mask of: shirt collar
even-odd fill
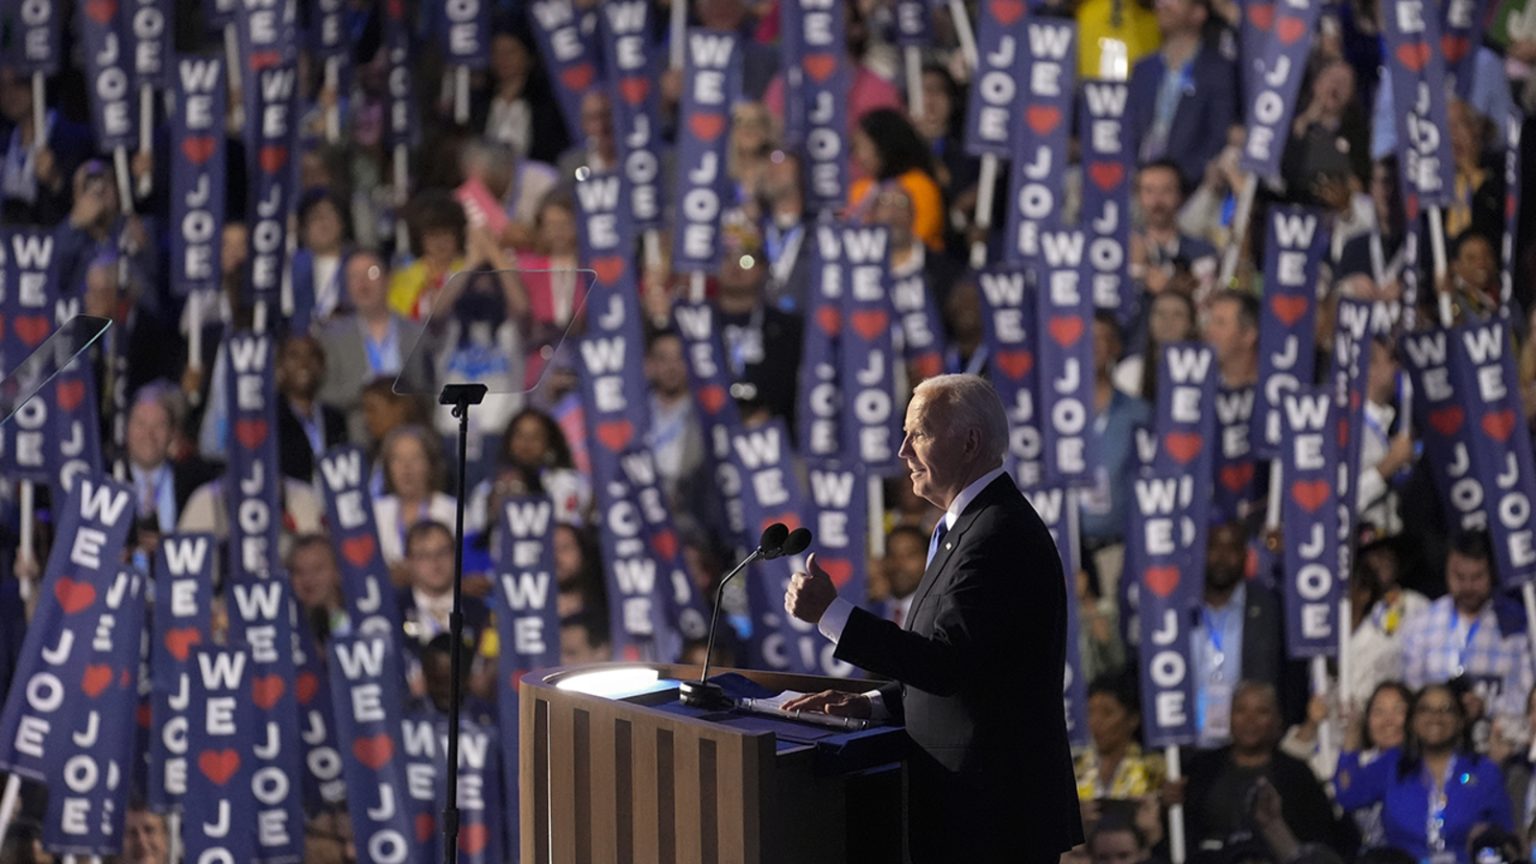
[[[958,493],[951,503],[945,514],[946,530],[952,528],[959,517],[970,503],[976,499],[989,484],[1004,474],[1004,468],[1000,466],[983,475],[968,485]]]

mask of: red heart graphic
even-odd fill
[[[672,530],[664,530],[652,536],[651,541],[652,548],[663,561],[672,561],[678,552],[677,536]]]
[[[353,752],[358,761],[371,769],[376,771],[391,760],[394,754],[392,740],[387,733],[380,733],[371,737],[356,739],[353,743]]]
[[[416,815],[415,824],[415,830],[419,842],[424,843],[431,839],[436,827],[435,818],[429,813],[421,813]]]
[[[1023,17],[1027,8],[1022,0],[993,0],[989,4],[990,13],[994,19],[1005,26],[1011,25]]]
[[[1065,348],[1075,345],[1082,335],[1084,327],[1081,317],[1067,316],[1054,316],[1048,324],[1048,330],[1052,338],[1059,345]]]
[[[80,405],[84,398],[85,394],[84,382],[79,379],[71,379],[58,382],[56,389],[56,398],[61,409],[66,412],[72,412]]]
[[[319,685],[318,677],[314,673],[306,671],[298,674],[295,681],[295,693],[298,703],[302,706],[308,706],[318,691]]]
[[[584,91],[592,82],[595,76],[594,68],[589,63],[584,63],[565,69],[560,75],[560,79],[566,88],[573,91]]]
[[[262,419],[247,419],[236,421],[236,438],[246,450],[255,450],[266,441],[268,433],[268,423]]]
[[[810,77],[819,83],[825,83],[837,70],[837,57],[830,53],[819,53],[802,58],[801,64]]]
[[[1519,199],[1515,194],[1510,194],[1506,196],[1505,220],[1513,220],[1517,217]]]
[[[488,832],[486,827],[482,822],[461,827],[459,835],[459,850],[469,856],[477,855],[485,849],[488,839]]]
[[[110,666],[97,664],[91,664],[86,667],[81,682],[82,689],[90,698],[95,698],[110,685],[114,677],[114,673]]]
[[[147,729],[150,725],[152,720],[152,708],[148,702],[141,702],[136,709],[136,717],[137,725],[141,728]]]
[[[373,560],[377,546],[374,535],[365,533],[344,540],[342,544],[343,557],[355,567],[363,567]]]
[[[712,416],[719,413],[726,400],[726,392],[724,388],[718,385],[708,385],[698,391],[697,398],[700,405],[708,415]]]
[[[1443,54],[1448,64],[1457,64],[1468,55],[1470,47],[1469,39],[1464,35],[1444,34],[1441,41]]]
[[[90,0],[86,5],[86,15],[100,25],[106,25],[110,23],[117,13],[117,0]]]
[[[269,145],[261,148],[259,156],[260,165],[266,174],[277,174],[288,162],[288,148],[281,146]]]
[[[286,689],[285,681],[276,673],[255,678],[252,683],[252,701],[263,710],[270,710],[282,697]]]
[[[857,310],[850,317],[850,322],[854,331],[868,341],[872,341],[887,330],[889,325],[889,318],[883,310]]]
[[[61,577],[56,582],[54,586],[55,597],[66,614],[73,614],[91,606],[96,598],[96,591],[93,585],[67,577]]]
[[[1347,418],[1341,418],[1337,421],[1336,428],[1336,438],[1339,447],[1344,448],[1348,446],[1350,435],[1350,430],[1349,423]]]
[[[386,5],[386,12],[387,16],[393,19],[400,19],[404,17],[404,0],[387,0]]]
[[[12,322],[14,332],[29,348],[38,346],[48,335],[50,330],[48,317],[40,315],[16,316]]]
[[[1174,432],[1164,436],[1164,446],[1167,452],[1178,462],[1182,465],[1186,465],[1198,455],[1203,446],[1203,437],[1197,433],[1187,432]]]
[[[186,627],[169,630],[164,637],[164,643],[167,650],[178,662],[185,662],[190,654],[190,650],[193,646],[201,643],[201,635],[198,629],[194,627]]]
[[[1277,295],[1272,297],[1270,303],[1271,309],[1277,318],[1287,327],[1294,326],[1308,310],[1309,302],[1306,297],[1297,295]]]
[[[610,255],[594,260],[590,265],[601,284],[608,285],[613,284],[622,277],[625,267],[624,259],[619,256]]]
[[[280,55],[277,51],[267,50],[269,51],[252,52],[249,57],[249,65],[251,69],[258,72],[278,65],[281,59]]]
[[[1487,435],[1501,442],[1507,442],[1516,425],[1515,413],[1511,410],[1507,409],[1502,411],[1489,413],[1484,415],[1481,422],[1482,428]]]
[[[1033,368],[1033,357],[1032,352],[1025,350],[999,351],[993,361],[1002,372],[1012,380],[1018,381],[1023,379]]]
[[[1426,65],[1431,55],[1431,50],[1429,44],[1422,42],[1400,44],[1396,50],[1395,55],[1400,64],[1409,70],[1415,73],[1421,72]]]
[[[119,677],[119,688],[127,689],[133,681],[133,679],[129,669],[125,668],[121,670]]]
[[[1306,22],[1301,19],[1290,17],[1282,17],[1277,23],[1276,34],[1282,43],[1286,45],[1292,45],[1305,34],[1307,29]]]
[[[629,419],[599,422],[596,432],[596,438],[609,450],[615,453],[619,452],[629,444],[633,437],[633,425]]]
[[[1459,431],[1465,417],[1464,410],[1460,406],[1452,405],[1431,412],[1428,419],[1431,427],[1443,437],[1452,437]]]
[[[1291,484],[1291,498],[1308,512],[1314,512],[1328,501],[1332,491],[1327,481],[1320,479],[1309,481],[1298,481]]]
[[[1224,487],[1233,493],[1238,493],[1245,489],[1252,480],[1255,472],[1255,465],[1251,462],[1224,465],[1220,472],[1220,481]]]
[[[1044,135],[1054,130],[1061,120],[1061,110],[1054,106],[1030,106],[1026,112],[1026,120],[1031,129],[1038,135]]]
[[[837,335],[841,328],[841,313],[839,309],[833,306],[822,306],[817,311],[816,319],[818,324],[827,335]]]
[[[1274,15],[1274,7],[1272,3],[1254,3],[1246,8],[1247,17],[1251,25],[1262,31],[1269,31],[1273,23]]]
[[[704,142],[712,142],[722,133],[726,125],[726,118],[722,114],[710,112],[691,115],[689,119],[689,128],[696,137]]]
[[[923,355],[912,361],[911,365],[915,374],[916,383],[941,374],[943,370],[943,358],[937,354],[930,353]]]
[[[1180,572],[1178,567],[1173,565],[1165,565],[1146,568],[1143,573],[1143,582],[1153,593],[1162,598],[1167,598],[1178,588],[1180,580]]]
[[[1411,192],[1405,196],[1404,203],[1405,211],[1410,221],[1416,220],[1420,210],[1420,201],[1417,192]]]
[[[1093,183],[1102,190],[1108,192],[1119,186],[1125,177],[1125,168],[1123,164],[1116,162],[1093,162],[1089,168],[1089,176]]]
[[[624,77],[620,82],[620,91],[626,103],[632,106],[638,106],[643,102],[649,93],[650,83],[648,79],[638,76]]]
[[[215,139],[211,136],[194,136],[184,139],[181,143],[181,149],[184,155],[191,163],[200,166],[207,162],[215,153],[217,144]]]
[[[842,559],[831,559],[823,560],[818,556],[817,564],[831,579],[834,584],[840,588],[849,582],[853,568],[852,562]]]
[[[199,754],[198,761],[199,770],[211,781],[216,785],[223,786],[238,771],[241,759],[238,752],[232,748],[218,751],[203,751]]]

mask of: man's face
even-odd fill
[[[1229,299],[1224,299],[1212,303],[1204,325],[1204,339],[1212,348],[1219,363],[1228,363],[1240,357],[1247,348],[1249,333],[1241,318],[1239,302]]]
[[[412,586],[430,595],[440,595],[452,588],[453,580],[453,546],[451,537],[445,531],[431,531],[418,536],[411,544],[407,557],[410,582]]]
[[[343,225],[340,215],[332,204],[327,201],[315,205],[308,213],[304,228],[304,242],[307,247],[314,250],[335,250],[342,242]]]
[[[172,423],[170,415],[159,401],[146,399],[138,401],[131,409],[126,433],[127,445],[131,461],[142,468],[154,468],[161,464],[167,456],[172,438]]]
[[[1157,0],[1155,7],[1159,29],[1165,37],[1172,34],[1186,33],[1199,28],[1204,23],[1205,11],[1193,0]]]
[[[582,133],[596,146],[603,146],[612,135],[612,124],[610,108],[607,98],[597,91],[593,91],[582,100],[579,114]]]
[[[1492,283],[1494,275],[1497,271],[1497,261],[1490,244],[1478,236],[1463,241],[1459,248],[1453,265],[1456,275],[1469,286],[1475,289],[1479,289]]]
[[[887,555],[883,561],[892,596],[899,598],[909,596],[916,590],[926,568],[927,544],[921,537],[911,531],[904,531],[890,537],[887,544]]]
[[[1107,376],[1118,360],[1121,348],[1119,335],[1114,325],[1108,322],[1095,319],[1093,326],[1094,343],[1094,362],[1096,375]]]
[[[1187,304],[1181,299],[1181,295],[1166,292],[1154,299],[1149,316],[1149,331],[1154,344],[1164,345],[1188,339],[1194,323]]]
[[[962,490],[967,479],[962,471],[966,462],[965,441],[943,418],[929,416],[928,405],[930,400],[924,393],[913,396],[908,408],[904,429],[905,435],[899,454],[908,468],[915,494],[942,509],[946,509],[957,494]]]
[[[163,818],[158,814],[143,810],[130,809],[127,814],[124,829],[124,864],[169,864],[167,833]]]
[[[277,371],[280,388],[285,395],[305,399],[312,399],[317,392],[324,374],[324,358],[317,343],[307,338],[294,338],[284,343],[279,359]]]
[[[429,229],[422,233],[422,244],[423,258],[431,259],[437,261],[448,261],[458,256],[461,251],[458,237],[454,231],[446,229]]]
[[[1165,166],[1155,166],[1141,170],[1137,180],[1137,201],[1147,226],[1162,229],[1171,226],[1182,202],[1182,197],[1177,173]]]
[[[1234,586],[1242,579],[1246,557],[1245,538],[1241,530],[1232,525],[1218,525],[1210,528],[1208,540],[1206,583],[1210,588],[1224,589]]]
[[[673,336],[663,336],[656,339],[647,355],[647,376],[658,394],[669,397],[675,397],[686,392],[688,381],[681,340]]]
[[[1136,864],[1142,860],[1142,855],[1133,832],[1126,830],[1117,830],[1099,834],[1095,837],[1091,854],[1092,864]]]
[[[1467,556],[1453,550],[1448,555],[1446,565],[1447,588],[1459,610],[1468,614],[1475,614],[1480,611],[1492,595],[1492,578],[1488,561]]]
[[[1273,746],[1278,737],[1279,719],[1277,708],[1271,694],[1259,688],[1248,688],[1239,691],[1233,699],[1231,718],[1231,731],[1234,748],[1252,752],[1262,751]]]
[[[292,553],[289,564],[290,575],[295,597],[305,609],[323,608],[334,597],[340,582],[340,576],[334,555],[327,546],[317,543],[308,543],[299,547]]]
[[[368,254],[355,254],[349,258],[345,271],[345,283],[347,292],[353,306],[361,313],[372,313],[385,309],[387,294],[385,273],[381,262],[375,257]]]
[[[913,214],[911,201],[908,195],[898,187],[894,187],[879,194],[871,215],[871,223],[886,226],[891,234],[891,244],[893,248],[909,247],[913,241],[912,230]]]
[[[426,654],[422,669],[428,695],[435,708],[440,712],[449,712],[452,702],[452,658],[434,650]]]

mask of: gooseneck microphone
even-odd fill
[[[720,581],[716,593],[705,660],[698,681],[683,682],[680,686],[680,697],[683,704],[703,708],[728,708],[733,704],[720,686],[707,682],[724,586],[736,575],[756,560],[771,560],[786,554],[797,554],[809,545],[811,533],[803,527],[792,532],[782,523],[773,523],[762,532],[758,546]]]

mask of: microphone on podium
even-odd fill
[[[727,582],[753,562],[759,560],[770,560],[786,555],[797,554],[807,548],[812,538],[811,532],[803,526],[792,532],[782,523],[772,523],[762,532],[758,546],[722,579],[717,589],[712,616],[706,655],[699,680],[683,682],[680,686],[680,697],[683,704],[703,708],[727,708],[733,704],[720,686],[707,681],[710,663],[714,645],[723,590]]]

